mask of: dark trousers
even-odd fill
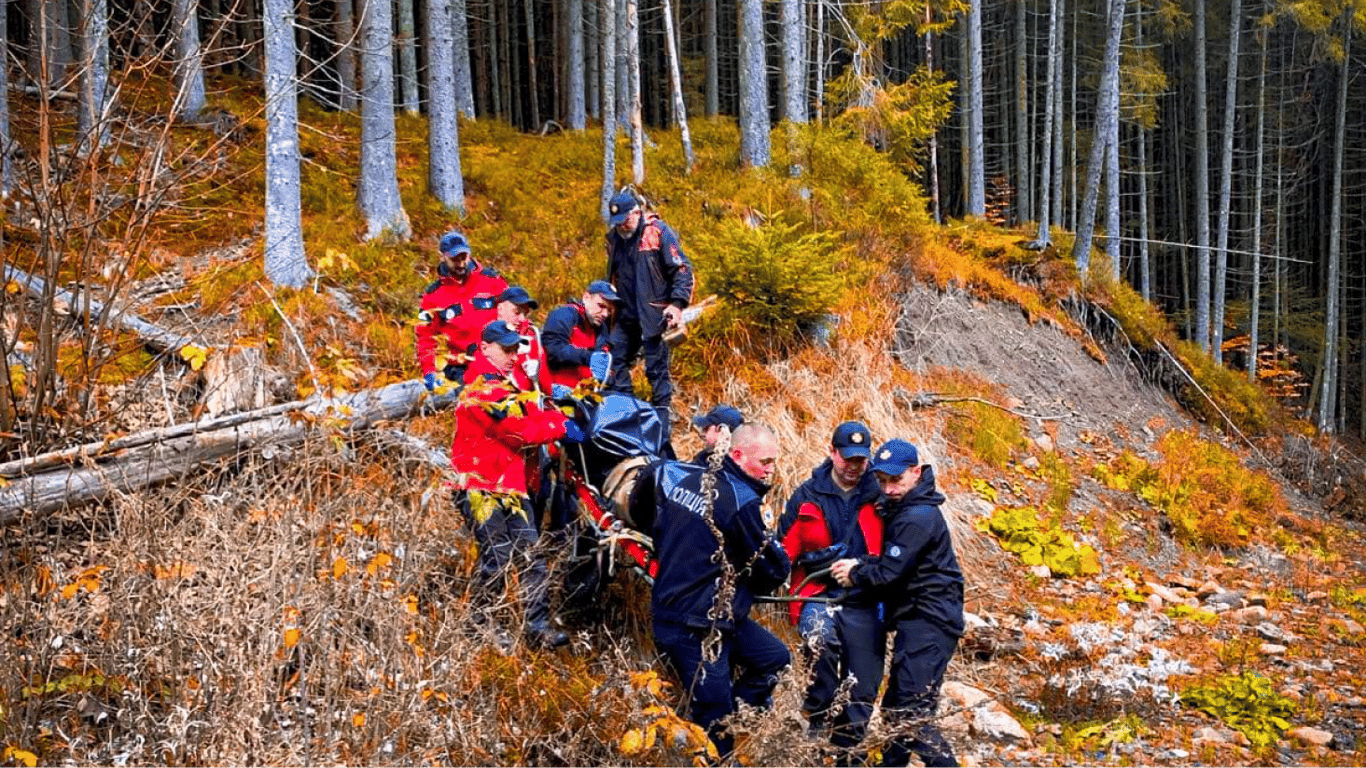
[[[709,634],[708,630],[665,621],[654,620],[653,627],[656,646],[679,679],[686,699],[690,702],[690,720],[706,729],[722,757],[733,751],[734,739],[716,724],[735,711],[737,700],[756,707],[768,707],[781,670],[790,664],[791,657],[787,647],[770,632],[749,618],[736,621],[734,630],[723,632],[720,652],[715,662],[707,663],[703,661],[702,644]]]
[[[623,318],[614,331],[612,342],[614,372],[608,386],[609,390],[635,396],[631,375],[633,367],[643,354],[645,363],[645,373],[651,388],[651,404],[657,408],[670,408],[673,391],[670,373],[670,350],[662,335],[643,339],[641,326],[633,319]]]
[[[959,766],[953,750],[936,725],[935,720],[941,687],[949,661],[957,646],[958,638],[933,621],[915,618],[898,620],[895,624],[895,635],[890,679],[881,704],[888,723],[900,731],[884,750],[882,764],[886,766],[906,766],[911,753],[918,755],[926,766]]]
[[[511,569],[516,568],[525,620],[528,626],[543,626],[549,618],[549,601],[545,562],[536,548],[538,536],[531,519],[529,504],[524,497],[519,500],[506,495],[477,491],[455,493],[456,502],[462,514],[474,532],[478,548],[476,576],[482,594],[480,598],[487,603],[495,602],[504,589],[504,580]]]
[[[885,636],[876,606],[844,606],[832,611],[828,603],[807,603],[803,608],[799,624],[799,630],[812,657],[812,679],[806,691],[803,707],[808,714],[813,729],[831,727],[831,743],[841,747],[851,747],[863,740],[883,673],[885,654]],[[838,713],[830,711],[840,684],[847,675],[854,678],[848,702]]]

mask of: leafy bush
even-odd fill
[[[1014,452],[1024,447],[1025,439],[1017,417],[992,406],[976,402],[954,403],[954,411],[946,427],[946,435],[951,443],[968,447],[977,458],[998,469],[1003,469]]]
[[[1286,509],[1284,500],[1271,480],[1265,475],[1247,470],[1232,452],[1189,431],[1175,430],[1164,435],[1157,445],[1164,459],[1156,467],[1127,451],[1108,465],[1099,465],[1092,473],[1111,488],[1132,490],[1153,506],[1166,514],[1177,538],[1189,544],[1214,547],[1242,547],[1248,544],[1257,530],[1271,525]]]
[[[1043,528],[1036,510],[1029,507],[1010,508],[998,507],[989,519],[978,522],[978,528],[994,536],[1005,550],[1019,554],[1023,563],[1028,566],[1047,565],[1054,576],[1065,577],[1092,575],[1100,572],[1099,555],[1093,547],[1078,543],[1071,534],[1056,526]]]
[[[1295,715],[1296,705],[1294,701],[1277,693],[1271,680],[1254,672],[1248,671],[1236,676],[1225,676],[1202,686],[1192,686],[1180,695],[1180,703],[1216,717],[1247,736],[1253,745],[1261,747],[1272,745],[1291,725],[1287,719]]]
[[[752,227],[743,220],[728,218],[719,223],[712,232],[700,233],[701,248],[695,251],[699,269],[705,267],[710,275],[709,286],[726,303],[723,316],[729,323],[747,326],[777,342],[792,340],[824,319],[844,288],[847,275],[830,269],[830,264],[842,259],[844,248],[829,231],[810,231],[800,224],[788,222],[780,218]]]

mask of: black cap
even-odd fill
[[[859,421],[847,421],[842,423],[835,429],[831,442],[832,448],[836,449],[845,460],[856,457],[869,457],[871,449],[871,435],[869,429]]]
[[[512,285],[501,292],[497,297],[496,302],[509,301],[516,305],[522,306],[526,306],[533,310],[538,308],[538,302],[531,297],[525,288],[520,285]]]
[[[521,343],[522,337],[502,320],[495,320],[488,323],[481,332],[481,341],[498,344],[503,347],[515,347]]]
[[[616,292],[615,288],[609,281],[599,279],[591,282],[586,289],[586,293],[599,295],[611,302],[616,303],[623,303],[620,295]]]
[[[744,423],[744,416],[739,410],[730,405],[722,404],[714,407],[708,413],[694,418],[692,423],[701,430],[711,426],[720,425],[726,425],[732,432]]]

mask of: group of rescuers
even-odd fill
[[[882,748],[881,765],[906,765],[913,752],[928,766],[959,765],[952,749],[934,723],[945,670],[963,632],[964,585],[931,464],[921,464],[916,445],[893,438],[876,447],[866,425],[848,420],[834,429],[827,457],[794,492],[773,529],[761,509],[781,450],[771,429],[722,404],[694,420],[707,445],[692,461],[675,461],[672,451],[642,474],[636,494],[654,494],[655,512],[651,533],[659,570],[651,589],[654,644],[682,685],[691,719],[706,729],[724,759],[735,744],[722,722],[740,703],[768,707],[780,673],[792,660],[787,646],[750,616],[754,599],[789,584],[789,619],[797,626],[812,673],[803,704],[813,738],[828,738],[841,762],[860,764],[867,759],[858,752],[883,678],[888,635],[893,635],[891,667],[881,705],[893,738]],[[479,543],[477,577],[485,596],[502,594],[502,577],[516,568],[527,642],[549,649],[570,642],[550,619],[546,565],[536,546],[541,522],[530,499],[543,483],[542,446],[584,442],[585,429],[558,407],[586,380],[609,392],[632,394],[631,369],[643,355],[652,404],[668,431],[672,393],[665,331],[679,325],[693,292],[693,271],[674,231],[626,189],[610,199],[606,279],[591,281],[582,296],[550,311],[538,330],[526,314],[539,306],[522,286],[509,286],[496,270],[475,260],[466,236],[452,231],[440,238],[439,277],[423,294],[416,326],[416,352],[429,391],[459,389],[451,462],[457,475],[455,500]]]

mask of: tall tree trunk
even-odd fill
[[[451,7],[452,46],[453,50],[453,72],[457,113],[468,119],[475,119],[476,112],[469,37],[467,0],[452,0]]]
[[[1052,149],[1050,153],[1052,165],[1052,179],[1050,225],[1062,222],[1064,178],[1062,169],[1064,144],[1063,91],[1065,44],[1064,32],[1066,0],[1056,0],[1058,7],[1055,27],[1057,39],[1053,44],[1056,49],[1056,66],[1051,77],[1056,80],[1052,105],[1048,118],[1052,123]]]
[[[939,179],[937,130],[929,137],[927,166],[932,217],[936,223],[943,223]],[[933,20],[932,7],[927,3],[925,9],[926,31],[924,35],[925,70],[931,75],[934,71],[934,42],[933,33],[929,28]],[[818,47],[817,66],[821,68],[820,59],[824,51]],[[823,79],[823,69],[817,69],[821,74],[818,81]],[[824,0],[818,0],[819,6],[822,9]]]
[[[402,109],[411,114],[417,114],[419,110],[418,79],[417,74],[415,20],[413,4],[415,0],[398,0],[397,4],[399,16],[396,42],[400,69],[401,103]]]
[[[1055,80],[1060,64],[1060,0],[1049,0],[1049,15],[1048,49],[1046,63],[1046,88],[1044,118],[1044,134],[1041,144],[1045,152],[1044,160],[1040,164],[1041,180],[1039,186],[1041,197],[1038,208],[1038,227],[1035,242],[1036,246],[1042,248],[1051,244],[1050,220],[1054,163],[1052,155],[1054,131],[1054,115],[1060,105],[1059,83]]]
[[[1249,347],[1247,374],[1250,382],[1257,382],[1258,353],[1260,336],[1261,273],[1262,253],[1264,245],[1263,220],[1263,206],[1265,175],[1265,158],[1266,86],[1268,33],[1264,30],[1257,34],[1260,44],[1259,68],[1256,89],[1257,93],[1255,169],[1254,173],[1255,185],[1253,204],[1252,290],[1250,302]]]
[[[1111,121],[1118,122],[1118,87],[1120,42],[1122,35],[1125,0],[1109,0],[1109,29],[1103,63],[1103,71],[1097,102],[1097,122],[1093,130],[1093,141],[1088,165],[1084,199],[1079,215],[1073,253],[1078,272],[1084,279],[1088,270],[1102,168],[1108,137],[1112,136]]]
[[[1113,107],[1115,114],[1106,124],[1107,135],[1105,139],[1106,147],[1106,236],[1105,240],[1106,252],[1111,264],[1110,278],[1118,284],[1122,273],[1120,206],[1121,202],[1120,183],[1118,88],[1117,83]]]
[[[616,189],[615,179],[616,175],[616,94],[616,10],[614,6],[621,0],[601,0],[599,17],[602,21],[600,56],[602,69],[603,177],[600,199],[600,217],[605,225],[610,219],[609,202]]]
[[[981,17],[981,0],[970,0],[966,22],[968,77],[966,122],[967,126],[968,166],[966,214],[976,216],[985,216],[985,166],[983,120],[983,59]]]
[[[568,89],[567,122],[571,130],[580,131],[586,127],[585,71],[583,0],[568,0],[568,56],[567,71]]]
[[[640,67],[640,39],[636,0],[625,0],[626,18],[626,42],[627,82],[629,90],[628,103],[628,116],[630,128],[630,140],[632,155],[632,171],[633,183],[638,186],[643,185],[645,178],[644,145],[644,131],[642,119],[642,97]]]
[[[738,7],[740,82],[739,122],[740,126],[740,159],[743,167],[766,167],[770,160],[769,129],[769,108],[764,40],[764,28],[762,0],[739,0]]]
[[[11,192],[13,180],[12,151],[9,109],[9,67],[0,65],[0,201],[7,200]],[[0,62],[9,62],[9,51],[7,21],[7,0],[0,0]],[[9,377],[3,376],[4,381],[8,387]],[[6,406],[0,405],[0,411]],[[6,341],[1,336],[0,341]],[[6,426],[5,431],[10,431]]]
[[[396,146],[394,106],[392,13],[389,0],[364,0],[362,61],[363,71],[363,87],[361,91],[361,157],[358,187],[359,206],[367,222],[366,240],[374,239],[386,233],[406,239],[410,230],[408,219],[402,207],[397,181]]]
[[[107,117],[107,89],[109,73],[109,33],[106,0],[81,0],[81,43],[83,62],[81,74],[81,93],[78,103],[78,130],[83,151],[90,151],[104,146],[108,140],[109,124]]]
[[[597,0],[580,0],[584,5],[585,59],[585,83],[587,111],[594,120],[602,120],[600,45],[601,29],[599,6]]]
[[[429,117],[429,186],[432,193],[447,209],[464,216],[466,211],[459,153],[459,127],[454,66],[453,26],[451,16],[453,0],[429,0],[426,10],[426,27],[428,71]]]
[[[624,129],[630,125],[630,105],[631,91],[629,57],[629,35],[626,0],[618,0],[615,14],[616,32],[616,81],[615,85],[617,121],[618,129]]]
[[[173,0],[173,22],[175,26],[177,43],[176,73],[177,91],[175,113],[180,120],[190,122],[197,120],[206,103],[205,85],[203,69],[203,54],[199,40],[197,2],[193,0]]]
[[[357,85],[356,26],[354,16],[354,0],[335,0],[335,43],[337,47],[337,71],[339,82],[339,96],[338,103],[341,110],[351,112],[357,108]],[[180,0],[185,3],[190,0]]]
[[[1341,262],[1343,169],[1346,139],[1346,117],[1350,71],[1351,36],[1353,17],[1350,9],[1344,16],[1344,52],[1339,74],[1339,86],[1336,109],[1332,175],[1332,193],[1330,197],[1328,271],[1326,288],[1325,331],[1322,362],[1324,371],[1317,428],[1322,432],[1331,433],[1336,429],[1337,379],[1339,348],[1340,313],[1339,302]]]
[[[713,117],[719,114],[719,63],[718,40],[718,0],[704,0],[704,52],[705,66],[706,116]]]
[[[1206,0],[1195,0],[1194,56],[1195,72],[1195,155],[1194,160],[1197,278],[1195,305],[1197,342],[1203,350],[1209,351],[1211,338],[1210,317],[1210,257],[1208,151],[1208,116],[1206,58]]]
[[[307,283],[311,273],[305,257],[301,226],[301,218],[296,77],[295,69],[297,55],[293,33],[294,13],[292,0],[266,0],[263,21],[264,25],[266,116],[266,166],[264,259],[266,277],[276,286],[299,288]]]
[[[1025,0],[1014,0],[1015,20],[1014,62],[1015,76],[1015,161],[1016,221],[1022,222],[1030,219],[1033,209],[1032,199],[1033,179],[1030,148],[1032,143],[1031,129],[1032,123],[1029,117],[1029,73],[1027,9]]]
[[[1222,344],[1224,332],[1224,319],[1227,290],[1227,272],[1234,142],[1236,119],[1237,82],[1239,62],[1239,46],[1241,15],[1241,0],[1231,0],[1230,21],[1229,59],[1227,68],[1226,91],[1218,215],[1215,275],[1211,289],[1214,306],[1211,322],[1212,339],[1211,354],[1216,362],[1222,363]]]
[[[533,130],[539,130],[542,125],[539,101],[539,88],[537,68],[536,38],[533,0],[524,0],[523,4],[526,39],[527,61],[527,90],[529,97],[529,127]]]
[[[694,157],[681,81],[681,76],[674,30],[674,25],[671,0],[662,0],[662,7],[665,30],[667,55],[669,62],[669,72],[673,106],[673,119],[679,127],[683,152],[685,173],[691,174],[694,163]]]
[[[783,118],[794,123],[806,123],[808,119],[806,101],[806,60],[803,55],[803,46],[805,15],[805,3],[801,0],[780,0],[780,22],[783,43],[782,54]]]

